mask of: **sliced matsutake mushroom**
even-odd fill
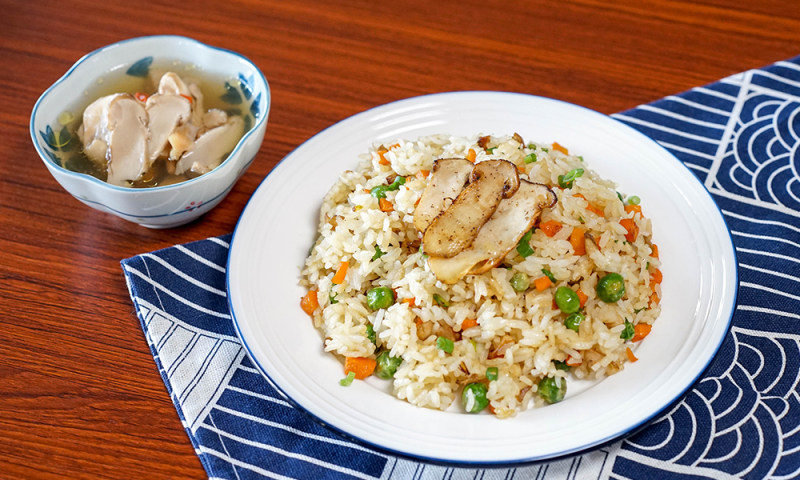
[[[521,180],[517,192],[510,198],[502,200],[494,213],[480,230],[470,247],[450,258],[432,256],[428,257],[428,265],[439,280],[449,284],[455,283],[465,275],[482,273],[498,265],[508,252],[514,248],[525,233],[530,230],[544,209],[551,207],[556,203],[557,197],[551,189],[544,185]]]
[[[115,185],[126,186],[131,182],[138,180],[149,170],[152,164],[147,155],[147,114],[142,104],[129,94],[115,96],[108,105],[105,137],[108,148],[106,155],[108,162],[107,168],[108,174],[107,182]]]
[[[217,167],[234,148],[243,134],[244,122],[240,116],[231,116],[225,124],[209,130],[200,136],[177,162],[175,173],[179,175],[190,171],[196,174],[203,174]]]
[[[437,160],[433,166],[428,185],[423,192],[414,212],[414,225],[419,232],[424,232],[433,220],[448,207],[463,189],[467,182],[474,166],[473,163],[463,158],[447,158]]]
[[[154,94],[147,99],[146,108],[149,118],[150,139],[148,145],[148,156],[152,162],[163,154],[168,145],[170,136],[172,136],[178,126],[188,122],[192,112],[190,100],[183,96],[163,94]]]
[[[213,128],[219,126],[223,124],[227,121],[228,117],[227,113],[225,111],[218,109],[211,109],[204,113],[203,118],[203,124],[208,128]]]
[[[509,198],[517,191],[520,183],[516,166],[512,163],[505,160],[488,160],[475,164],[470,177],[470,182],[458,195],[453,203],[433,220],[425,231],[423,237],[423,248],[428,255],[447,258],[452,257],[468,248],[473,242],[481,228],[493,214],[502,200]]]
[[[198,85],[193,81],[184,79],[174,72],[167,72],[160,78],[157,93],[164,95],[172,95],[184,97],[193,104],[190,123],[196,125],[203,125],[203,117],[204,113],[203,100],[203,95]]]
[[[98,99],[93,102],[84,110],[82,122],[77,132],[79,138],[83,144],[83,150],[87,157],[100,168],[105,170],[107,166],[108,134],[107,123],[108,125],[108,111],[110,104],[117,96],[122,94],[112,94]]]
[[[173,72],[167,72],[161,76],[157,90],[158,94],[171,95],[185,95],[190,96],[192,92],[190,90],[188,85],[180,76]]]

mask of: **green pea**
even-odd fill
[[[379,378],[387,380],[393,378],[396,372],[397,368],[401,365],[403,361],[402,357],[395,357],[391,356],[388,350],[384,350],[376,357],[376,369],[375,373]]]
[[[597,296],[603,301],[607,303],[613,303],[621,299],[625,293],[625,286],[624,279],[619,273],[609,273],[600,279],[597,284],[596,289]]]
[[[488,390],[485,384],[477,382],[466,385],[462,391],[462,402],[466,411],[469,413],[478,413],[483,410],[489,405],[489,401],[486,396]]]
[[[367,306],[374,311],[390,307],[395,301],[394,293],[390,287],[376,287],[369,290],[366,295],[367,299]]]
[[[557,288],[554,297],[555,303],[562,312],[569,314],[577,312],[580,308],[580,300],[576,292],[568,287],[562,286]]]
[[[557,403],[563,400],[565,396],[567,388],[567,384],[566,379],[559,377],[544,377],[538,384],[538,394],[549,404]]]
[[[512,289],[517,292],[522,292],[528,289],[530,285],[530,281],[528,275],[523,272],[516,272],[511,276],[510,282]]]
[[[485,375],[488,380],[497,380],[499,376],[499,371],[498,367],[487,367]]]
[[[576,312],[569,315],[564,321],[565,326],[570,329],[576,332],[579,332],[579,326],[585,317],[581,312]]]

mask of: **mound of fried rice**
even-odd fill
[[[374,357],[384,349],[403,360],[390,383],[394,396],[421,407],[445,410],[458,404],[463,385],[480,380],[488,386],[489,411],[502,418],[546,403],[536,394],[539,381],[552,376],[568,383],[574,379],[598,380],[620,371],[628,361],[636,361],[629,326],[651,324],[659,317],[660,279],[658,252],[652,240],[651,221],[611,182],[595,174],[581,156],[573,155],[557,144],[526,143],[516,134],[504,136],[476,135],[470,138],[439,135],[372,146],[355,169],[342,173],[322,202],[317,237],[301,272],[301,286],[316,292],[319,306],[312,313],[314,325],[321,331],[325,350],[339,357]],[[557,232],[535,227],[529,241],[534,253],[524,257],[516,250],[509,252],[501,264],[480,275],[468,275],[451,286],[438,281],[428,267],[420,233],[413,226],[413,214],[436,158],[473,157],[476,162],[492,159],[505,159],[517,165],[521,178],[551,186],[559,201],[543,212],[537,224],[561,225]],[[584,319],[577,332],[565,326],[565,315],[554,304],[554,292],[558,286],[567,286],[582,295]],[[596,295],[597,280],[610,271],[624,276],[626,292],[623,298],[610,304]],[[373,311],[367,306],[366,291],[377,286],[391,287],[397,299],[389,308]],[[597,246],[578,253],[570,236],[576,228],[589,234]],[[387,191],[383,205],[369,192],[373,187],[390,184],[398,175],[406,178],[398,190]],[[516,292],[509,281],[516,272],[525,272],[531,281],[528,289]],[[559,177],[579,168],[584,172],[566,188],[559,188]],[[344,282],[334,285],[332,278],[342,262],[349,262]],[[556,282],[540,291],[533,282],[549,272]],[[436,345],[439,336],[454,340],[451,354]],[[619,221],[631,218],[639,232],[635,235]],[[496,379],[485,378],[488,367],[497,367]],[[375,332],[375,341],[370,339],[368,324]]]

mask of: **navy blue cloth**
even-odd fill
[[[234,331],[225,293],[225,271],[230,235],[212,238],[137,256],[121,261],[131,295],[154,359],[199,458],[211,478],[412,478],[417,479],[496,478],[617,478],[621,479],[794,478],[800,476],[800,181],[800,57],[731,77],[612,116],[644,133],[668,149],[690,169],[714,197],[729,227],[737,254],[740,285],[731,329],[706,373],[681,401],[639,432],[627,438],[576,457],[543,464],[486,471],[425,464],[384,454],[344,439],[294,408],[249,360]]]

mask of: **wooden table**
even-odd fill
[[[402,98],[453,90],[504,90],[554,97],[610,114],[744,70],[800,54],[800,10],[793,0],[687,0],[515,2],[486,0],[450,2],[294,1],[244,0],[233,2],[152,2],[134,7],[129,1],[26,2],[3,0],[0,4],[0,160],[0,442],[0,478],[201,478],[206,476],[190,444],[153,362],[128,295],[119,261],[139,253],[231,232],[244,206],[261,180],[283,157],[319,130],[363,110]],[[273,101],[266,138],[253,165],[221,205],[194,224],[171,230],[149,230],[88,208],[67,194],[51,177],[33,149],[28,132],[29,113],[39,95],[85,53],[125,38],[164,33],[184,35],[244,54],[260,66],[270,82]]]

